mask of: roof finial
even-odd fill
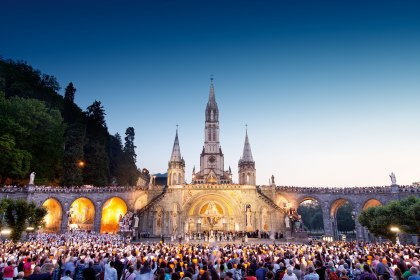
[[[214,76],[212,73],[210,76],[211,83],[213,84]]]

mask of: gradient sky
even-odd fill
[[[3,0],[0,4],[0,55],[4,58],[24,60],[44,73],[55,75],[63,89],[71,80],[77,89],[76,103],[84,109],[96,99],[102,102],[107,114],[106,119],[110,132],[123,134],[129,125],[135,128],[139,168],[147,167],[153,173],[166,172],[175,134],[176,124],[180,124],[179,131],[181,151],[186,163],[187,180],[191,180],[191,172],[194,165],[198,168],[204,136],[204,111],[208,97],[210,75],[214,73],[216,97],[220,111],[221,143],[225,158],[225,169],[231,166],[237,181],[237,164],[243,148],[246,123],[257,171],[257,184],[266,184],[273,173],[278,185],[317,186],[351,186],[390,185],[389,174],[395,172],[398,184],[410,184],[420,179],[420,1],[366,1],[347,0],[321,1],[306,0],[264,1],[188,0],[146,1],[35,1]]]

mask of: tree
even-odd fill
[[[76,90],[76,88],[74,87],[72,82],[71,81],[65,89],[64,101],[68,101],[69,102],[74,103],[75,94]]]
[[[370,232],[376,236],[382,236],[391,239],[395,239],[395,233],[390,231],[390,227],[395,226],[399,227],[404,232],[410,234],[417,234],[420,238],[420,214],[420,198],[412,196],[402,200],[393,201],[388,204],[375,207],[371,207],[365,210],[360,214],[358,219],[360,224],[366,227]]]
[[[10,237],[13,241],[17,241],[21,238],[23,231],[25,231],[28,226],[33,226],[31,227],[38,228],[42,223],[44,218],[48,211],[43,207],[37,207],[34,202],[29,202],[25,200],[21,199],[17,200],[8,199],[4,199],[0,201],[0,212],[1,217],[4,215],[4,221],[10,227],[12,231]]]
[[[0,93],[0,123],[3,148],[8,150],[9,155],[16,155],[15,167],[23,166],[21,170],[27,172],[15,172],[18,169],[4,166],[11,163],[7,161],[0,163],[0,170],[8,170],[12,169],[16,170],[10,174],[1,174],[2,177],[10,176],[11,180],[17,180],[22,179],[28,175],[27,164],[27,160],[30,159],[30,170],[35,170],[37,174],[37,181],[41,183],[53,182],[59,175],[63,151],[63,137],[65,126],[59,110],[51,109],[46,107],[44,102],[38,100],[13,97],[6,99],[4,93]]]
[[[29,173],[30,167],[31,158],[31,154],[25,150],[17,149],[14,138],[10,134],[5,134],[0,137],[0,154],[1,152],[0,161],[0,186],[6,183],[7,178],[21,178],[25,176]]]
[[[109,148],[109,135],[105,120],[105,111],[100,101],[96,101],[86,109],[86,137],[84,149],[84,156],[86,164],[85,165],[83,175],[84,183],[99,186],[104,186],[108,184],[109,180],[109,158],[108,154]]]
[[[346,232],[353,231],[355,228],[355,221],[354,221],[352,216],[353,206],[349,203],[345,203],[345,204],[338,208],[336,213],[337,227],[338,231],[342,231]]]

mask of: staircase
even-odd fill
[[[164,197],[167,191],[168,188],[169,187],[165,185],[162,192],[158,195],[154,197],[151,201],[142,208],[138,210],[137,211],[137,215],[140,216],[145,212],[150,209],[150,208]]]
[[[261,186],[256,186],[257,194],[258,197],[263,200],[273,208],[277,210],[283,210],[282,208],[277,205],[274,201],[263,193],[260,187]]]

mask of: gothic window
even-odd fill
[[[210,142],[211,140],[211,129],[208,129],[208,138]]]

